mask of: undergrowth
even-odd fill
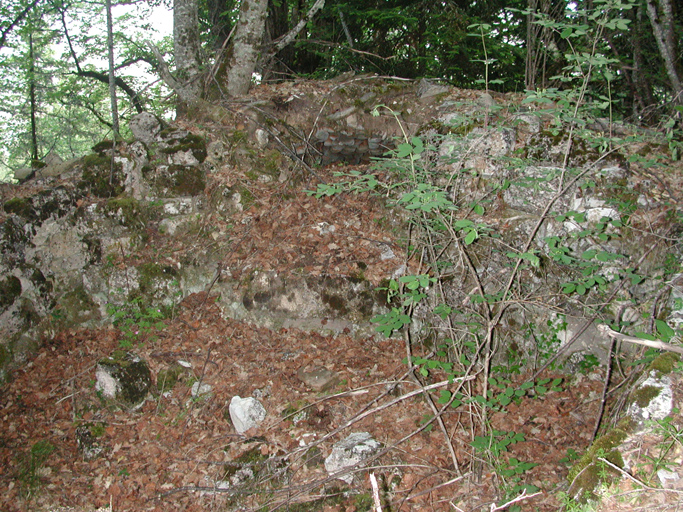
[[[676,341],[676,333],[663,319],[668,311],[656,298],[669,289],[667,283],[680,267],[680,245],[666,230],[649,232],[652,247],[634,247],[630,241],[637,235],[629,220],[638,205],[624,178],[616,188],[605,188],[607,168],[616,173],[642,161],[638,155],[628,155],[628,146],[650,136],[639,132],[619,137],[590,129],[591,120],[604,116],[613,124],[609,93],[612,81],[618,79],[601,39],[604,27],[627,27],[628,21],[617,14],[635,5],[632,1],[606,0],[580,13],[589,24],[570,24],[539,18],[535,22],[560,33],[569,45],[568,66],[558,78],[565,87],[528,92],[522,103],[548,123],[532,141],[548,140],[548,148],[524,148],[499,157],[488,165],[506,171],[488,174],[474,166],[473,155],[490,150],[491,140],[508,130],[506,118],[489,109],[463,114],[443,133],[433,130],[415,136],[408,134],[398,113],[380,104],[372,115],[391,115],[399,125],[404,135],[387,159],[377,161],[368,172],[337,173],[337,182],[319,185],[308,193],[320,199],[344,193],[371,193],[382,197],[406,219],[407,229],[403,243],[413,272],[390,280],[384,288],[392,308],[374,319],[377,331],[387,336],[404,336],[407,356],[403,359],[417,382],[426,386],[434,372],[451,380],[450,389],[426,396],[433,414],[420,420],[421,428],[437,426],[444,432],[444,443],[450,443],[443,417],[446,409],[467,410],[471,421],[471,460],[485,460],[500,481],[503,501],[536,489],[524,483],[524,475],[534,465],[506,455],[508,447],[524,438],[519,432],[498,430],[489,423],[491,414],[528,395],[539,397],[567,385],[559,378],[541,376],[547,368],[557,371],[572,363],[571,371],[591,372],[601,364],[593,353],[571,363],[560,356],[577,338],[566,339],[566,315],[582,316],[588,325],[597,319],[618,331],[632,332],[636,336]],[[642,267],[645,256],[656,250],[676,255],[677,264],[655,269]],[[624,353],[613,352],[609,358],[622,373],[626,361]],[[486,47],[486,25],[472,26]],[[524,370],[536,374],[531,380],[511,379]],[[578,42],[594,50],[589,54],[573,51]],[[675,141],[675,123],[668,123],[667,140]],[[486,75],[496,60],[485,55]],[[621,374],[621,382],[628,383],[635,373]],[[636,373],[648,361],[640,360],[631,370]],[[678,148],[674,143],[669,157],[676,159]],[[564,149],[553,156],[552,147]],[[596,83],[604,93],[596,94]]]

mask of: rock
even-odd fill
[[[207,395],[211,392],[212,386],[208,384],[201,384],[201,386],[199,382],[195,382],[192,386],[191,391],[192,396],[195,397]]]
[[[496,102],[492,95],[488,93],[482,93],[480,97],[475,101],[479,106],[483,107],[488,110],[493,108],[496,106]]]
[[[157,117],[148,112],[143,112],[134,116],[129,123],[129,127],[135,139],[139,140],[146,144],[150,144],[158,140],[158,135],[162,128],[161,123]]]
[[[128,352],[116,351],[109,357],[98,363],[96,373],[96,390],[101,392],[104,397],[116,400],[127,406],[138,407],[144,401],[151,386],[151,373],[147,363],[137,356]]]
[[[319,129],[315,135],[314,148],[322,155],[321,164],[325,166],[340,161],[354,164],[369,163],[372,157],[381,157],[390,149],[394,147],[393,143],[380,136],[369,136],[360,132],[333,131],[328,129]]]
[[[424,99],[432,97],[441,94],[449,92],[449,87],[437,84],[427,79],[424,78],[419,82],[417,90],[417,94],[420,99]]]
[[[14,179],[21,182],[28,179],[33,175],[34,171],[34,170],[28,167],[24,167],[26,168],[21,168],[14,171]]]
[[[631,395],[632,402],[629,407],[627,414],[635,421],[641,425],[648,420],[661,420],[667,417],[672,412],[673,406],[673,395],[670,377],[665,375],[657,376],[655,371],[651,371],[649,376],[638,385],[636,389]]]
[[[325,391],[333,387],[340,381],[339,376],[336,372],[330,370],[324,367],[318,366],[306,371],[302,368],[298,370],[297,375],[303,382],[314,390],[319,392],[321,391]]]
[[[381,445],[378,441],[374,440],[368,432],[351,433],[346,439],[334,445],[331,453],[325,460],[325,470],[331,475],[345,468],[351,468],[370,458],[381,449]],[[353,475],[349,473],[336,477],[350,484],[353,482]]]
[[[237,432],[241,434],[263,422],[267,414],[265,409],[259,401],[252,397],[243,398],[236,396],[232,398],[229,408],[230,417]]]
[[[103,425],[92,424],[88,424],[77,427],[75,433],[78,446],[84,460],[91,460],[97,457],[103,450],[103,448],[98,440],[98,430],[104,431]]]

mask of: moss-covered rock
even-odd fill
[[[111,399],[126,407],[137,407],[144,401],[151,387],[151,372],[146,362],[137,356],[129,352],[115,351],[112,355],[98,362],[96,374],[97,381],[96,388],[106,398]]]
[[[155,181],[155,188],[160,195],[166,197],[189,196],[196,196],[202,194],[206,186],[206,177],[204,172],[196,166],[170,165],[167,169],[160,171]]]
[[[613,429],[604,435],[596,439],[588,450],[571,469],[568,475],[569,487],[569,495],[577,501],[583,503],[597,498],[595,491],[602,485],[610,485],[619,472],[605,463],[603,459],[620,468],[624,468],[624,460],[618,448],[627,437],[631,426],[629,422],[623,422],[618,427]]]
[[[3,279],[0,279],[0,310],[7,308],[9,306],[21,295],[22,289],[21,281],[16,276],[9,276]]]
[[[89,193],[97,197],[105,198],[118,196],[124,192],[124,178],[120,164],[114,164],[112,170],[112,162],[110,157],[98,154],[91,154],[81,158],[82,174],[81,179],[77,185],[78,189],[86,193]]]

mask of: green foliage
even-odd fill
[[[121,348],[128,348],[134,346],[135,343],[141,343],[145,341],[156,341],[154,333],[163,330],[167,325],[162,321],[165,317],[160,308],[152,307],[144,305],[142,299],[138,297],[129,302],[124,306],[112,304],[107,305],[107,312],[112,318],[114,325],[121,330],[123,337],[119,342]]]
[[[49,442],[41,439],[31,446],[29,453],[18,456],[16,469],[17,473],[16,477],[20,485],[21,493],[24,498],[29,499],[33,497],[40,485],[40,472],[50,456],[57,449]]]

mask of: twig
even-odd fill
[[[369,477],[372,489],[372,494],[376,512],[382,512],[381,501],[380,502],[379,491],[377,481],[374,472],[369,473]]]
[[[638,485],[642,486],[646,490],[651,491],[670,492],[678,494],[683,494],[683,491],[675,489],[656,488],[648,485],[639,480],[621,468],[604,458],[599,457],[596,459],[606,464],[610,467],[629,479]]]
[[[502,510],[517,502],[532,498],[541,494],[543,494],[539,491],[531,495],[526,495],[526,489],[524,489],[522,494],[511,500],[499,506],[497,506],[494,504],[491,505],[490,512],[494,512]]]

